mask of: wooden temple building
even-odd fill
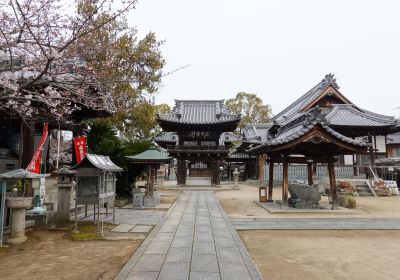
[[[341,93],[333,75],[329,74],[323,80],[277,115],[273,117],[265,134],[262,143],[254,147],[248,146],[247,153],[258,156],[265,155],[269,166],[269,200],[272,200],[273,170],[275,163],[283,164],[283,180],[282,201],[283,205],[287,205],[288,193],[288,164],[308,164],[308,183],[312,185],[313,165],[324,162],[328,167],[333,203],[334,207],[336,203],[336,189],[334,163],[336,156],[340,155],[369,154],[373,166],[374,164],[374,148],[377,136],[385,136],[399,130],[399,122],[393,117],[385,116],[368,111],[358,107]]]
[[[228,158],[229,153],[234,137],[228,133],[233,132],[237,127],[242,116],[229,112],[224,105],[224,100],[176,100],[172,113],[157,115],[157,120],[164,132],[153,140],[168,150],[169,155],[177,159],[177,181],[178,185],[186,185],[187,177],[204,178],[209,178],[212,185],[220,185],[220,171],[224,160]]]

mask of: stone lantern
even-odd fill
[[[238,183],[239,179],[239,175],[240,173],[237,169],[236,167],[234,171],[233,170],[234,183],[234,187],[235,189],[239,188],[239,184]]]
[[[63,167],[53,173],[58,175],[57,185],[58,191],[57,207],[57,211],[55,217],[56,227],[64,227],[70,223],[70,213],[71,191],[72,188],[75,184],[73,180],[76,172],[77,171],[71,170],[67,167]]]

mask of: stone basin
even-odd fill
[[[32,197],[12,197],[10,198],[6,198],[6,203],[7,207],[13,209],[12,214],[11,235],[7,242],[11,244],[17,244],[25,242],[28,239],[25,235],[25,222],[26,208],[30,207],[32,203]]]
[[[31,206],[32,204],[32,197],[9,197],[11,198],[6,198],[6,204],[8,208],[15,209],[25,209]]]

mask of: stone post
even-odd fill
[[[8,208],[12,209],[12,217],[11,234],[11,238],[7,240],[9,244],[17,244],[25,242],[27,238],[25,235],[25,223],[26,209],[31,206],[32,202],[32,197],[14,197],[12,198],[6,198],[6,204]]]
[[[71,197],[71,190],[74,185],[74,183],[72,179],[75,173],[76,172],[64,167],[55,172],[58,176],[57,184],[58,190],[57,209],[55,217],[55,222],[57,227],[63,227],[67,226],[70,222]],[[77,206],[75,204],[75,209]]]

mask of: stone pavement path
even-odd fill
[[[244,218],[242,219],[232,219],[232,222],[236,230],[258,230],[281,229],[306,230],[310,229],[343,230],[341,229],[356,230],[369,230],[382,229],[380,230],[400,229],[400,218],[254,218],[252,219]]]
[[[212,280],[217,279],[228,280],[248,280],[262,279],[240,238],[213,192],[207,191],[187,191],[182,194],[178,200],[161,220],[117,276],[117,280],[127,279],[142,280],[178,280],[182,279],[189,280]]]

